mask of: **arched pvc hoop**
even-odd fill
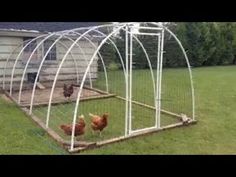
[[[150,60],[145,48],[144,47],[138,38],[134,36],[134,37],[136,40],[140,45],[144,52],[148,62],[151,72],[153,82],[154,90],[154,95],[155,93],[155,84],[153,72],[151,65]],[[118,48],[117,49],[117,45],[112,41],[114,40],[108,39],[114,47],[118,55],[121,62],[121,63],[123,70],[126,81],[126,85],[127,85],[127,81],[126,76],[125,68],[122,56],[121,55]],[[98,56],[99,54],[102,61],[105,74],[106,79],[107,91],[108,93],[108,82],[106,68],[103,60],[101,54],[100,56],[100,52],[98,52]],[[47,122],[46,120],[47,124],[46,122],[47,127],[48,127],[50,116],[50,108],[48,111]],[[100,34],[101,34],[106,37],[107,35],[95,29],[91,30]],[[83,36],[82,37],[84,38],[88,40],[90,40],[87,37]],[[83,35],[77,32],[72,32],[80,35]],[[54,92],[54,88],[53,87],[51,91],[52,93]],[[50,100],[48,105],[52,105],[51,104]],[[55,80],[57,80],[57,76],[55,76]],[[93,43],[94,47],[97,47],[94,45]]]
[[[192,75],[191,66],[187,55],[183,46],[182,45],[182,44],[175,34],[170,30],[166,27],[165,26],[161,26],[161,25],[155,22],[150,23],[153,24],[157,26],[162,27],[172,36],[173,36],[175,40],[176,40],[180,47],[184,55],[188,68],[190,80],[191,85],[191,89],[192,103],[192,119],[195,120],[195,96],[193,83],[193,79]]]
[[[96,28],[97,28],[99,27],[94,27],[90,29],[85,32],[74,41],[74,42],[67,51],[62,60],[60,64],[56,74],[54,80],[51,91],[49,99],[48,111],[47,114],[46,122],[46,126],[48,129],[49,119],[51,106],[52,98],[53,94],[57,79],[58,76],[61,68],[64,62],[67,57],[67,56],[74,46],[80,39],[91,31]]]
[[[71,32],[67,30],[64,31],[57,32],[50,34],[52,35],[45,34],[37,37],[33,39],[23,47],[19,54],[18,55],[16,59],[15,63],[13,67],[11,79],[10,90],[10,96],[12,93],[12,85],[14,73],[17,62],[19,59],[19,58],[27,46],[34,41],[40,38],[47,36],[47,38],[48,38],[54,35],[67,32]],[[34,50],[31,54],[31,55],[28,59],[27,63],[24,70],[23,76],[24,76],[29,63],[33,55],[39,46],[40,46],[42,42],[41,40],[40,44],[38,44]],[[21,93],[23,82],[24,77],[22,77],[20,89],[18,101],[19,104],[20,102]],[[77,30],[81,30],[88,29],[88,27],[83,27],[85,28],[80,28]],[[47,39],[42,40],[44,41]]]
[[[38,44],[31,53],[30,57],[29,57],[25,66],[21,80],[18,99],[18,104],[20,104],[21,99],[21,95],[23,83],[26,72],[27,69],[32,57],[33,57],[34,54],[38,49],[44,42],[45,41],[51,37],[58,34],[55,33],[53,33],[49,35],[39,42]]]
[[[18,49],[23,45],[25,44],[23,43],[21,44],[19,44],[10,54],[7,58],[7,60],[6,60],[3,72],[3,73],[2,88],[5,89],[5,81],[6,71],[7,65],[11,57],[17,49]],[[31,39],[29,40],[24,41],[27,42],[31,40],[33,39]]]
[[[33,103],[34,99],[35,92],[37,80],[38,80],[39,74],[43,65],[45,61],[46,57],[53,47],[55,45],[58,43],[59,43],[60,39],[64,38],[63,37],[73,42],[74,42],[74,40],[67,36],[66,35],[68,34],[62,34],[64,35],[60,35],[49,48],[45,54],[41,62],[37,72],[36,78],[34,83],[33,90],[31,95],[31,99],[30,108],[29,114],[32,114]],[[85,53],[78,43],[75,44],[78,46],[82,53],[84,58],[85,58]],[[77,63],[74,59],[74,61],[76,64],[77,78],[77,82],[78,80],[78,70]],[[91,81],[91,74],[90,77],[90,85],[92,88]],[[88,62],[88,60],[86,57],[86,61]],[[94,44],[93,45],[96,47]],[[74,31],[73,33],[75,33]],[[77,34],[79,34],[78,32]],[[69,48],[68,46],[67,48]]]
[[[155,83],[155,79],[154,74],[151,63],[149,56],[147,53],[147,52],[141,41],[134,35],[131,36],[136,39],[136,40],[139,44],[143,50],[144,53],[148,62],[149,67],[151,74],[153,85],[154,96],[156,94]],[[156,104],[155,99],[154,97],[154,104]]]
[[[63,38],[63,37],[68,38],[68,37],[63,36],[65,35],[60,35],[51,45],[48,49],[43,58],[38,69],[37,74],[35,79],[33,88],[32,92],[31,97],[30,109],[29,114],[32,114],[32,110],[34,98],[36,86],[39,75],[42,67],[47,56],[51,50],[58,41],[59,44],[59,40]],[[76,68],[77,76],[77,81],[78,79],[78,70],[77,63],[72,54],[73,53],[70,53],[72,57],[73,58],[76,65],[75,68]],[[64,45],[63,42],[62,44]],[[68,48],[67,46],[66,48]]]
[[[79,81],[79,76],[78,65],[76,60],[75,57],[74,58],[72,51],[70,54],[75,64],[76,76],[77,74],[76,79],[77,77],[77,84]],[[64,44],[64,43],[59,41],[58,43],[62,45],[64,48],[68,49],[69,47]]]
[[[125,78],[126,78],[125,69],[123,60],[121,55],[115,43],[110,39],[109,38],[110,41],[113,45],[115,49],[119,56],[123,70]],[[103,64],[104,71],[106,79],[107,91],[108,93],[108,83],[105,64]],[[49,124],[50,113],[50,109],[48,115],[49,115],[47,123],[48,122]],[[100,31],[94,30],[92,30],[98,32]],[[104,33],[100,33],[100,34],[104,34],[106,36]],[[102,60],[102,56],[100,56],[101,58]],[[104,63],[103,59],[102,62]],[[57,78],[54,79],[57,80]],[[51,103],[48,104],[51,105]],[[96,45],[95,47],[97,48]],[[54,91],[53,89],[52,92]]]
[[[77,45],[79,49],[82,53],[84,59],[85,58],[87,65],[88,63],[88,59],[85,54],[84,50],[82,49],[78,43],[76,43],[76,47]],[[93,87],[92,84],[91,73],[89,70],[89,77],[90,87],[92,88]],[[63,36],[72,42],[73,44],[74,40],[67,36]],[[79,81],[77,78],[77,83],[79,83]]]
[[[10,84],[10,97],[12,94],[12,87],[14,74],[17,63],[21,55],[27,46],[28,47],[33,41],[37,41],[36,40],[45,36],[47,36],[47,34],[43,34],[45,35],[41,35],[29,41],[21,50],[17,56],[14,64],[12,70]]]
[[[106,92],[109,92],[109,87],[108,83],[107,72],[106,67],[102,56],[99,51],[98,55],[100,58],[103,66],[105,78],[106,86]],[[97,46],[88,38],[84,36],[83,38],[84,38],[96,49]],[[82,35],[81,33],[75,32],[74,31],[75,34]],[[95,30],[93,31],[100,32],[96,30]],[[101,33],[99,34],[103,34],[105,33]]]
[[[49,35],[41,41],[40,42],[35,48],[32,52],[29,58],[28,59],[28,60],[24,69],[23,75],[22,77],[19,91],[18,104],[20,104],[21,98],[22,88],[25,75],[27,69],[32,57],[35,52],[43,43],[45,41],[49,38],[53,36],[53,35],[57,35],[61,33],[59,32],[57,33],[53,33],[50,35]],[[56,40],[59,41],[63,36],[69,32],[71,31],[68,31],[68,32],[59,37],[60,38]],[[45,55],[43,61],[42,60],[41,64],[42,65],[47,55]],[[51,47],[49,51],[47,52],[49,53],[52,47],[53,46],[57,43],[53,43],[55,44],[51,45]],[[84,52],[80,47],[80,45],[79,47],[81,50],[85,58],[85,56]],[[32,114],[32,107],[31,105],[31,111],[30,111]],[[90,85],[91,83],[91,76],[90,78]],[[40,70],[41,68],[42,66],[40,66]],[[90,86],[92,86],[91,84]],[[37,74],[38,76],[38,73]],[[37,82],[37,79],[36,80]]]
[[[126,25],[124,25],[117,28],[117,29],[112,32],[104,39],[103,40],[100,44],[97,49],[94,53],[84,74],[80,87],[77,97],[74,113],[73,120],[72,132],[71,139],[71,145],[70,149],[73,150],[74,146],[74,134],[77,115],[79,104],[80,98],[82,91],[83,86],[86,78],[86,76],[91,65],[98,52],[105,42],[114,34],[118,31]]]
[[[94,27],[90,29],[86,32],[84,33],[78,38],[77,39],[74,43],[75,44],[72,44],[70,49],[67,52],[62,60],[55,77],[54,80],[53,86],[52,87],[49,101],[48,106],[47,116],[46,121],[46,126],[48,129],[50,115],[51,105],[53,93],[55,88],[55,84],[60,71],[61,67],[63,64],[63,63],[67,56],[69,51],[72,50],[73,46],[83,37],[90,32],[95,31],[100,32],[95,29],[98,28],[109,26],[112,26],[110,25],[104,25],[100,26]],[[114,46],[120,58],[123,69],[123,70],[125,77],[127,77],[125,71],[124,63],[121,55],[117,47],[113,41],[109,39],[110,41]],[[105,35],[104,33],[100,33],[100,34],[104,34]]]

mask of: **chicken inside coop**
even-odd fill
[[[74,88],[72,83],[68,88],[66,84],[64,84],[63,89],[63,94],[65,98],[70,99],[71,96],[74,92]]]
[[[92,119],[91,120],[91,127],[93,131],[99,131],[100,135],[100,138],[103,130],[103,129],[107,127],[108,123],[108,113],[105,113],[101,116],[96,115],[89,113],[89,115]]]
[[[78,122],[77,124],[76,122],[74,135],[75,137],[80,136],[85,134],[85,130],[86,124],[84,119],[84,115],[80,115],[82,116],[79,116]],[[71,136],[72,134],[72,128],[73,128],[72,124],[66,125],[64,124],[59,127],[64,131],[64,132],[66,135]]]

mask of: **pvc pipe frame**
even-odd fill
[[[42,61],[41,62],[40,66],[38,70],[34,85],[33,90],[31,97],[30,111],[30,115],[32,113],[33,97],[34,99],[35,90],[38,76],[39,78],[39,71],[40,71],[44,61],[47,55],[55,44],[63,37],[66,37],[63,35],[61,35],[49,48]],[[23,77],[21,78],[24,78],[25,72],[27,68],[33,54],[41,44],[45,41],[50,37],[53,35],[50,35],[48,36],[40,42],[34,50],[29,58],[25,67],[24,74],[23,72]],[[100,59],[101,58],[104,70],[106,81],[107,93],[108,91],[108,83],[107,74],[104,62],[99,52]],[[20,104],[21,92],[23,84],[23,79],[21,81],[18,103],[19,102]],[[121,57],[120,53],[118,49],[114,43],[115,42],[111,41],[114,46],[115,47],[117,51],[119,56]],[[96,47],[92,41],[90,41],[87,37],[83,36],[85,38],[95,47]],[[78,45],[80,49],[83,53],[83,54],[85,58],[85,55],[83,51],[80,46],[76,43],[77,47]],[[68,31],[78,34],[80,33],[75,32],[72,30]],[[97,32],[101,34],[105,35],[104,33],[94,30]],[[91,75],[90,78],[90,85],[92,85],[91,82]],[[121,61],[123,61],[122,58]],[[78,78],[78,73],[77,76]],[[23,48],[22,50],[24,50]],[[16,62],[17,64],[17,61]],[[123,63],[122,64],[123,66]]]
[[[190,63],[188,57],[184,48],[182,44],[175,34],[170,30],[166,27],[159,24],[155,22],[151,22],[151,24],[161,27],[165,28],[163,29],[165,30],[172,36],[173,36],[176,41],[180,47],[183,53],[188,67],[189,75],[190,82],[191,88],[192,104],[192,119],[195,120],[195,94],[193,80],[192,72]]]
[[[159,102],[160,104],[159,91],[160,91],[159,88],[160,71],[160,53],[161,43],[160,45],[161,41],[161,37],[159,35],[158,37],[158,49],[157,64],[157,73],[156,88],[156,96],[155,94],[156,103],[155,107],[156,107],[155,124],[156,128],[160,128],[160,106]]]
[[[32,57],[35,52],[43,43],[45,41],[56,34],[58,33],[51,33],[53,34],[49,35],[46,37],[41,41],[39,43],[34,49],[31,54],[27,61],[26,65],[24,69],[22,78],[21,80],[19,93],[18,102],[20,104],[22,88],[24,79],[26,72],[27,69]],[[44,61],[45,60],[47,55],[55,44],[63,37],[68,33],[66,33],[62,35],[58,34],[61,36],[57,38],[56,42],[54,42],[50,47],[49,46],[50,50],[48,50],[46,55],[44,57],[41,63],[39,68],[41,69],[42,66]],[[78,44],[76,42],[76,44],[82,52],[82,54],[85,58],[85,54],[84,52]],[[89,77],[90,79],[90,85],[92,88],[91,76]],[[37,78],[39,77],[39,71],[37,74]],[[35,87],[37,79],[36,78],[34,86]],[[30,115],[32,111],[32,107],[30,110]],[[33,91],[36,89],[34,87],[34,90]],[[90,76],[90,71],[89,74]],[[87,57],[86,58],[87,60]]]
[[[51,45],[45,54],[45,55],[42,60],[38,70],[37,73],[37,75],[34,83],[33,90],[31,96],[30,110],[29,114],[32,114],[32,110],[34,97],[35,93],[36,85],[39,75],[40,72],[44,62],[46,58],[46,57],[56,43],[60,41],[59,40],[63,38],[63,37],[68,39],[72,41],[73,42],[75,41],[71,39],[71,38],[64,35],[61,35],[60,37],[55,40],[53,44],[51,44]],[[77,42],[76,44],[82,52],[84,57],[85,57],[85,54],[83,50]],[[78,80],[78,69],[76,60],[73,58],[76,64],[77,76],[77,82]],[[96,48],[96,47],[94,43],[88,39],[92,45]],[[92,88],[91,79],[91,75],[89,76],[90,80],[90,85]],[[102,56],[101,57],[102,63],[104,64],[104,62]],[[79,33],[75,32],[74,33],[81,35]],[[106,70],[104,67],[105,73],[106,76]],[[107,78],[105,75],[106,79],[106,84],[107,82]],[[88,60],[87,58],[86,61]],[[85,36],[84,38],[86,38]],[[102,65],[104,66],[106,65]],[[100,56],[100,53],[99,54]]]
[[[31,96],[30,113],[31,115],[32,113],[33,101],[35,93],[35,91],[37,80],[39,76],[39,73],[47,55],[51,50],[54,45],[63,37],[67,38],[73,42],[75,41],[70,38],[62,35],[63,36],[61,36],[51,45],[46,53],[44,58],[42,60],[39,68],[37,74],[33,88],[33,90]],[[107,73],[105,65],[103,58],[100,53],[99,51],[98,54],[99,55],[102,62],[103,67],[105,75],[106,85],[106,90],[108,93],[108,84]],[[84,38],[91,43],[96,50],[96,45],[89,39],[87,37],[83,36],[83,38]],[[119,54],[119,56],[121,56],[116,46],[113,41],[111,41],[115,47],[117,51]],[[81,51],[83,51],[83,49],[76,43],[77,47],[78,45]],[[72,32],[76,34],[77,34],[81,36],[81,34],[77,32]],[[95,31],[101,34],[105,35],[106,34],[99,32],[101,31]],[[77,73],[77,79],[78,77],[78,71]],[[90,75],[90,79],[91,81],[91,77]],[[84,56],[85,58],[85,53]],[[76,68],[77,70],[77,67]]]
[[[31,99],[30,114],[32,113],[32,109],[34,94],[35,92],[36,82],[43,63],[45,59],[45,58],[51,49],[53,45],[54,45],[60,40],[56,40],[58,41],[54,42],[48,51],[41,63],[37,73],[36,80],[34,84],[33,93],[32,91]],[[25,71],[30,61],[33,54],[38,48],[41,44],[42,42],[47,40],[50,37],[48,36],[47,38],[42,41],[41,42],[40,44],[38,44],[34,51],[33,51],[31,56],[30,56],[26,65],[25,69]],[[103,66],[105,74],[106,81],[107,93],[108,91],[108,86],[107,75],[105,65],[101,55],[100,56],[100,52],[99,54],[102,61]],[[108,39],[111,41],[115,48],[117,52],[120,57],[122,64],[124,70],[124,67],[123,60],[117,47],[112,40]],[[142,44],[136,37],[136,39],[143,49],[148,60],[149,66],[150,64],[150,69],[152,69],[150,63],[150,59],[149,59],[147,54],[146,51],[142,45]],[[25,46],[19,54],[15,62],[15,66],[17,62],[19,58],[19,57],[24,49],[32,42],[36,40],[34,39],[33,39]],[[21,93],[22,88],[23,84],[23,81],[21,81],[21,84],[20,89],[18,102],[20,103]],[[85,38],[95,47],[96,47],[88,38],[84,37]],[[105,34],[99,31],[95,30],[93,30],[101,34],[105,35]],[[80,50],[83,52],[84,58],[85,56],[83,51],[80,47]],[[70,30],[74,33],[78,34],[80,33],[77,33],[72,30]],[[75,65],[77,65],[76,61],[74,59]],[[78,79],[78,70],[77,72],[77,81]],[[39,37],[38,38],[44,37],[44,35]],[[24,78],[25,73],[24,71],[23,78]],[[90,84],[91,82],[91,76],[90,78]],[[73,40],[67,37],[69,39],[73,41]],[[12,73],[14,73],[14,68]],[[51,34],[50,38],[52,36]],[[73,56],[72,57],[74,60]],[[77,71],[77,66],[76,69]],[[59,38],[61,38],[60,36]]]
[[[17,49],[24,45],[24,41],[23,43],[18,45],[10,54],[7,58],[7,60],[6,60],[3,72],[3,73],[2,88],[5,89],[5,81],[6,71],[7,65],[11,57]],[[30,40],[26,40],[25,42],[31,41],[33,39],[28,39]]]
[[[72,129],[71,141],[71,145],[70,149],[73,150],[74,146],[74,134],[77,115],[78,110],[79,106],[79,102],[82,91],[83,86],[85,81],[86,76],[91,65],[94,59],[97,54],[97,53],[106,41],[108,39],[114,34],[120,30],[121,28],[125,26],[124,24],[123,26],[119,27],[108,35],[107,36],[100,44],[97,49],[94,53],[92,57],[86,70],[81,83],[79,91],[77,96],[75,108],[74,113]],[[91,31],[89,30],[88,30],[87,33]],[[83,33],[86,34],[86,33],[87,32]],[[73,43],[72,46],[73,48]],[[97,28],[96,26],[95,28]],[[78,38],[77,40],[79,40]]]
[[[91,59],[89,64],[87,68],[81,83],[80,87],[76,101],[76,105],[75,108],[73,121],[72,126],[71,144],[71,150],[73,150],[74,146],[74,134],[76,121],[78,109],[79,107],[79,102],[82,91],[82,90],[84,83],[88,70],[90,67],[95,57],[102,46],[110,37],[111,36],[121,29],[123,27],[119,27],[107,36],[101,43]],[[131,100],[132,84],[132,70],[130,70],[131,79],[130,80],[130,98]],[[129,111],[129,126],[129,130],[131,130],[131,119],[132,115],[131,111]],[[132,59],[131,57],[130,68],[132,68]],[[91,31],[90,30],[86,32],[82,35],[86,35],[86,34]],[[131,101],[129,101],[130,103],[130,108],[129,110],[131,109]],[[132,42],[130,44],[132,49]],[[79,37],[76,41],[80,39]],[[71,47],[73,48],[73,43]],[[130,55],[132,58],[132,53]],[[56,80],[55,78],[54,82]],[[60,66],[59,69],[60,71]],[[49,106],[51,105],[50,103]],[[131,39],[132,40],[132,36]],[[70,48],[69,50],[71,50]],[[62,62],[64,62],[63,60]],[[66,55],[65,56],[66,58]],[[127,79],[126,80],[127,82]]]
[[[135,38],[142,48],[147,58],[148,63],[150,68],[153,82],[154,88],[154,93],[155,91],[155,85],[153,71],[152,69],[150,60],[146,51],[142,44],[139,40],[139,39],[134,36]],[[123,61],[122,57],[119,51],[119,50],[114,42],[110,39],[108,39],[113,45],[117,52],[121,61],[122,66],[124,73],[125,77],[126,77],[124,64]],[[46,125],[48,128],[49,122],[50,113],[51,105],[51,98],[49,101],[49,105],[48,109],[49,107],[47,114]],[[107,79],[107,75],[105,65],[104,66],[105,75],[106,79],[106,83],[108,83]],[[91,30],[97,32],[106,36],[105,34],[95,29]],[[54,92],[55,86],[53,86],[51,90],[51,95]],[[54,81],[55,79],[55,83],[56,81],[58,76],[55,76]],[[82,36],[83,37],[86,35]]]
[[[12,88],[13,78],[15,70],[15,68],[19,59],[25,48],[29,46],[29,44],[33,42],[34,41],[35,41],[40,38],[48,35],[45,34],[43,35],[41,35],[29,41],[22,49],[17,56],[14,64],[13,67],[11,75],[10,86],[10,97],[12,94]]]
[[[95,57],[104,43],[108,40],[110,40],[110,37],[117,31],[121,29],[126,25],[128,28],[128,25],[132,25],[132,23],[122,23],[118,25],[115,25],[120,27],[108,35],[107,36],[103,33],[106,37],[99,46],[98,48],[91,59],[84,74],[81,84],[79,92],[77,96],[76,104],[74,113],[73,122],[73,130],[76,121],[77,111],[78,111],[79,103],[80,98],[85,79],[92,63]],[[51,98],[55,85],[56,80],[62,65],[67,56],[77,42],[83,37],[85,38],[85,35],[92,31],[94,31],[99,28],[112,26],[116,26],[114,25],[100,25],[102,26],[93,27],[79,28],[68,31],[63,31],[53,34],[60,34],[64,33],[69,34],[70,32],[74,32],[74,34],[76,30],[81,30],[86,29],[87,31],[85,32],[78,38],[74,42],[68,50],[64,56],[62,60],[56,75],[54,81],[53,89],[51,90],[51,94],[50,98]],[[190,77],[192,96],[193,121],[195,118],[195,107],[194,90],[192,78],[191,66],[190,66],[188,58],[186,53],[181,43],[177,37],[167,28],[155,22],[149,22],[164,29],[163,32],[165,30],[172,35],[179,45],[181,49],[184,54],[185,59],[188,66],[189,73]],[[47,36],[46,39],[47,39],[52,36],[52,34],[50,35],[42,35],[37,37],[33,39],[28,43],[26,45],[21,51],[18,55],[14,64],[14,65],[11,77],[11,90],[12,88],[12,83],[15,67],[18,60],[20,56],[24,50],[29,44],[35,40],[39,39],[39,38]],[[126,82],[126,86],[127,84],[128,79],[127,70],[124,69],[124,63],[123,65],[123,69],[125,77]],[[74,143],[74,137],[72,134],[71,139],[71,149],[73,149]],[[48,110],[50,110],[51,103],[51,99],[50,99],[49,104]],[[4,70],[5,70],[9,59],[11,55],[10,55],[6,63]],[[3,81],[3,86],[5,89],[5,78]],[[121,62],[123,63],[122,57],[120,55]],[[125,130],[125,135],[128,136],[128,134]],[[48,127],[48,124],[49,118],[46,123]],[[126,57],[128,56],[126,52]],[[30,59],[31,57],[32,59],[32,53],[31,55]],[[105,66],[104,63],[103,61],[103,65]],[[149,59],[148,57],[148,61],[150,61]],[[154,83],[154,87],[155,89],[155,85]],[[49,115],[50,111],[48,111]],[[74,131],[72,131],[73,135]],[[99,30],[98,33],[99,31],[101,35],[101,33]],[[36,50],[35,48],[34,53]],[[125,118],[128,119],[128,117]],[[48,52],[50,51],[49,49]]]
[[[47,36],[47,34],[43,34],[43,35],[37,37],[29,41],[22,49],[19,53],[17,57],[16,58],[15,62],[13,66],[11,77],[10,84],[10,95],[12,95],[12,85],[15,69],[15,68],[20,57],[23,52],[28,45],[34,41],[45,36]],[[13,51],[8,58],[5,64],[3,78],[3,89],[5,89],[5,73],[6,67],[8,63],[9,59],[13,53]],[[84,30],[89,29],[92,27],[90,26],[91,27],[86,27],[78,28],[71,30],[68,32],[72,31],[79,30]],[[67,30],[63,30],[65,31],[61,31],[54,34],[64,33],[62,32],[67,32],[69,31]],[[109,25],[100,25],[101,27],[104,26],[108,26],[106,27],[113,26],[112,24],[111,24]],[[125,23],[120,23],[120,25],[123,24]],[[131,24],[130,22],[129,24]]]
[[[44,34],[42,35],[41,35],[29,41],[22,49],[19,53],[17,57],[16,58],[12,71],[11,77],[10,88],[10,97],[12,94],[12,85],[14,73],[17,62],[19,59],[21,55],[27,46],[34,41],[36,41],[38,39],[48,35],[49,34]],[[79,30],[85,30],[90,28],[92,27],[81,27],[83,28],[78,28],[70,30],[58,31],[60,32],[53,33],[50,35],[48,36],[52,36],[54,34],[59,34],[64,32],[68,32],[68,33],[72,31]],[[4,78],[4,82],[3,86],[5,87],[5,76]],[[111,25],[100,25],[103,26],[113,26]],[[6,66],[8,62],[8,61],[7,59]],[[40,46],[38,44],[38,46],[36,48]],[[33,53],[36,51],[31,52]],[[3,68],[6,69],[6,68],[7,67]],[[29,58],[28,60],[30,60]],[[30,57],[31,59],[31,56]],[[4,71],[5,73],[5,70]]]
[[[24,46],[18,55],[15,61],[12,72],[11,76],[10,89],[10,97],[12,94],[12,86],[13,78],[15,70],[15,69],[17,62],[19,59],[21,55],[27,46],[34,41],[36,41],[36,40],[45,36],[47,36],[46,39],[42,40],[44,41],[55,34],[59,34],[64,32],[68,32],[68,33],[72,31],[79,30],[84,30],[92,28],[90,27],[81,27],[83,28],[78,28],[70,30],[66,30],[53,33],[51,35],[45,34],[39,36],[33,39]],[[32,52],[30,57],[29,57],[27,62],[26,65],[23,75],[24,76],[29,63],[31,59],[37,48],[41,45],[42,41],[41,40],[40,44],[37,45],[33,52]],[[23,81],[24,77],[22,77],[20,88],[19,96],[18,101],[20,103],[20,99],[22,84],[23,86]],[[111,24],[109,25],[100,25],[103,26],[112,26]],[[7,63],[6,64],[7,66]]]

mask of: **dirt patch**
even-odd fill
[[[45,89],[41,89],[43,90],[38,89],[35,91],[34,102],[35,105],[46,104],[48,104],[51,91],[51,88],[47,88]],[[56,103],[60,102],[61,103],[68,102],[68,100],[64,97],[63,92],[63,88],[61,87],[57,87],[54,91],[52,101],[52,103]],[[31,98],[32,90],[23,90],[22,92],[21,101],[21,105],[24,106],[29,106],[31,101]],[[82,91],[81,98],[87,98],[95,96],[104,95],[93,90],[85,89],[85,87]],[[79,87],[74,87],[74,93],[71,95],[70,100],[70,101],[74,101],[77,99],[77,95],[79,90]],[[12,95],[13,98],[17,100],[18,100],[18,92],[14,92]]]

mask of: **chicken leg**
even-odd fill
[[[99,134],[101,138],[102,136],[102,131],[99,131]]]

